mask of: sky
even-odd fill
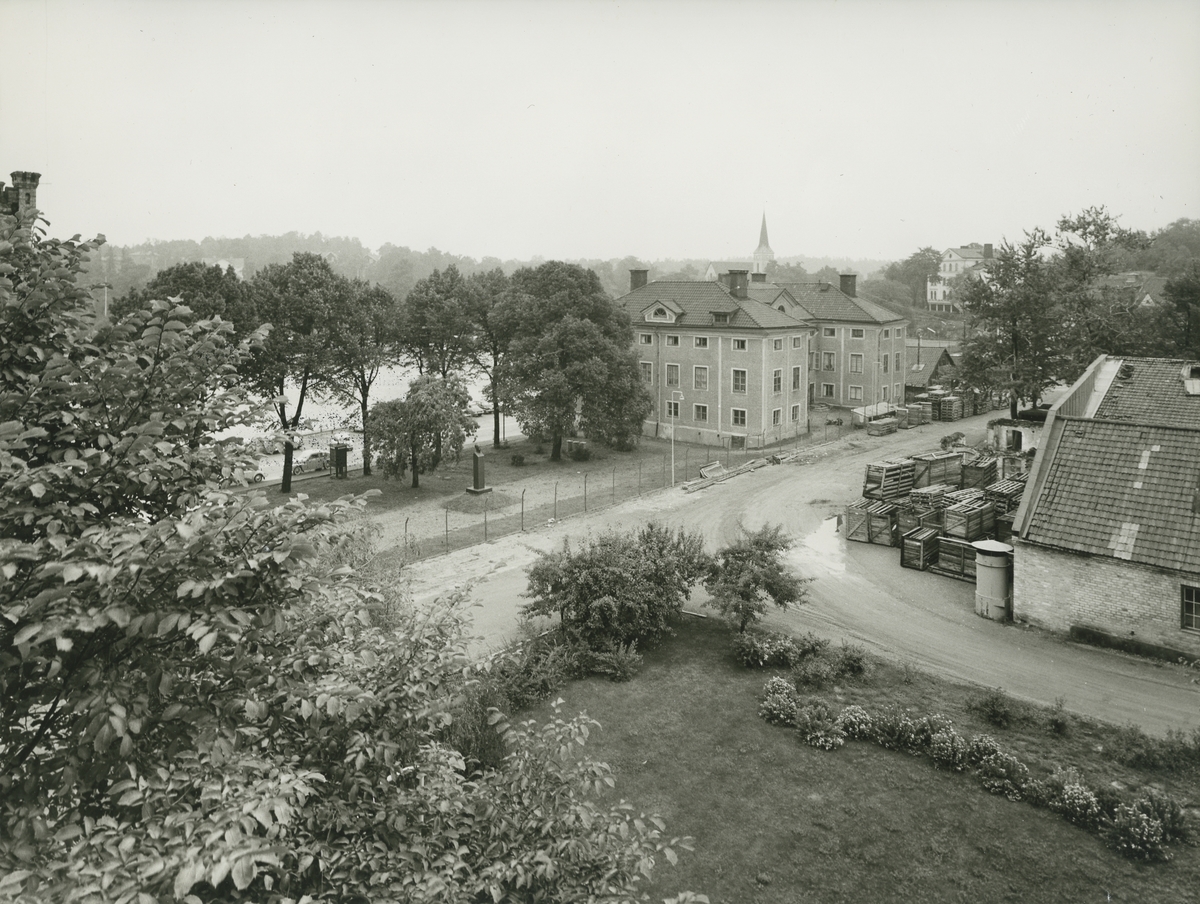
[[[900,259],[921,248],[1021,239],[1023,231],[1102,204],[1127,227],[1154,230],[1182,217],[1200,218],[1200,2],[1044,0],[702,2],[584,0],[460,2],[363,2],[3,0],[0,4],[0,178],[17,169],[42,173],[38,202],[55,237],[103,233],[111,243],[314,232],[483,258],[724,258],[753,252],[764,211],[776,255]]]

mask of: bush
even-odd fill
[[[886,749],[901,750],[918,754],[922,749],[918,739],[918,725],[906,712],[893,705],[874,718],[875,740]]]
[[[1105,833],[1110,843],[1121,853],[1133,859],[1152,861],[1165,861],[1170,859],[1170,854],[1165,850],[1163,825],[1159,820],[1132,806],[1123,806],[1118,807],[1115,817],[1107,827]]]
[[[501,690],[509,700],[509,711],[516,712],[547,699],[569,681],[585,674],[583,659],[588,650],[583,645],[571,642],[558,631],[543,636],[526,638],[504,652],[497,663],[494,674]]]
[[[830,645],[830,640],[819,637],[810,632],[807,632],[795,640],[800,659],[821,655]]]
[[[590,674],[604,675],[615,681],[627,681],[633,678],[640,669],[644,658],[636,652],[636,640],[624,645],[619,645],[610,651],[587,651],[580,657],[583,668]]]
[[[838,716],[838,726],[848,738],[855,740],[875,740],[875,728],[874,721],[870,714],[860,706],[851,705],[844,708]]]
[[[791,673],[797,688],[806,687],[814,689],[820,689],[833,682],[837,676],[835,667],[830,661],[822,656],[811,656],[801,660],[793,669]]]
[[[732,644],[734,656],[741,665],[750,668],[773,666],[787,668],[799,661],[801,652],[791,638],[781,634],[749,631],[735,635]]]
[[[795,716],[795,726],[806,742],[812,746],[827,750],[836,749],[844,745],[845,736],[831,707],[822,701],[815,701],[800,707]]]
[[[1148,736],[1137,726],[1130,724],[1118,729],[1109,746],[1109,753],[1116,761],[1131,767],[1163,771],[1186,771],[1200,767],[1200,731],[1195,732],[1190,739],[1179,730],[1169,730],[1166,738],[1156,738]]]
[[[1061,697],[1056,699],[1054,708],[1051,711],[1047,720],[1047,727],[1053,733],[1061,737],[1065,737],[1069,734],[1071,726],[1071,722],[1069,714],[1065,712],[1063,699]]]
[[[1070,821],[1085,828],[1094,829],[1099,826],[1102,813],[1099,803],[1095,794],[1081,783],[1070,783],[1063,786],[1061,793],[1050,805],[1052,809],[1060,813]]]
[[[511,462],[514,467],[523,467],[525,464],[525,459],[523,454],[519,453],[514,453],[511,457]]]
[[[976,712],[990,724],[1000,728],[1006,728],[1013,722],[1014,714],[1011,699],[999,688],[988,690],[978,701],[971,704],[970,708]]]
[[[1024,788],[1029,781],[1028,768],[1013,756],[1002,752],[997,752],[986,757],[979,763],[977,770],[982,786],[992,794],[1002,794],[1011,801],[1018,801],[1022,799]]]
[[[856,678],[862,679],[868,677],[871,669],[871,664],[864,648],[860,645],[843,643],[835,655],[835,669],[839,677]]]
[[[759,706],[759,715],[771,724],[790,726],[795,724],[799,704],[795,691],[790,688],[785,692],[776,692],[768,694]]]
[[[953,731],[953,721],[948,717],[939,713],[935,713],[916,721],[916,743],[922,749],[928,749],[934,735],[942,732]]]
[[[786,679],[779,676],[773,676],[764,684],[763,693],[764,698],[776,694],[795,694],[795,689],[793,684]]]
[[[985,759],[1000,752],[999,743],[989,735],[979,735],[972,738],[968,748],[968,765],[975,768]]]
[[[968,742],[954,730],[948,728],[935,732],[931,737],[928,748],[929,755],[937,768],[962,773],[967,765]]]
[[[1136,800],[1132,805],[1135,809],[1161,822],[1164,842],[1187,841],[1190,834],[1183,808],[1177,801],[1163,792],[1150,788],[1145,796]]]
[[[580,462],[586,462],[592,459],[592,453],[591,449],[585,446],[578,445],[570,451],[569,456],[573,461]]]

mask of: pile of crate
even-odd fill
[[[995,506],[998,515],[1014,512],[1019,506],[1026,483],[1026,475],[1022,475],[1019,479],[1004,479],[996,481],[985,487],[984,491],[985,495]]]
[[[932,423],[932,402],[925,400],[920,400],[908,406],[909,414],[909,426],[915,426]]]
[[[951,451],[936,451],[914,455],[910,458],[914,463],[913,487],[925,487],[937,484],[947,484],[957,488],[961,483],[962,453]]]
[[[842,529],[847,539],[887,546],[896,546],[898,531],[897,507],[893,503],[863,499],[849,505],[845,511],[842,522]]]
[[[962,399],[956,396],[946,396],[938,400],[938,411],[935,419],[943,421],[955,421],[963,418],[963,404]]]
[[[864,498],[883,501],[894,501],[906,497],[910,494],[914,484],[915,463],[910,459],[893,459],[867,465],[862,495]]]
[[[897,431],[898,425],[898,419],[894,417],[878,419],[868,422],[867,427],[868,435],[875,436],[881,436],[893,434]]]
[[[997,459],[993,456],[982,454],[976,454],[962,462],[961,477],[960,485],[964,488],[984,488],[996,482],[998,464]]]

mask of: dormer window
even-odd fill
[[[728,313],[720,312],[715,312],[713,315],[713,322],[717,324],[727,324],[729,321],[729,317]]]
[[[1183,381],[1185,392],[1189,395],[1196,395],[1200,396],[1200,364],[1187,364],[1183,370]]]
[[[652,315],[656,319],[667,319],[667,314],[665,308],[661,307],[656,307]]]

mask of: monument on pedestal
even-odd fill
[[[492,488],[487,486],[485,480],[484,454],[478,445],[475,445],[473,459],[473,486],[467,488],[467,492],[475,495],[479,495],[492,492]]]

